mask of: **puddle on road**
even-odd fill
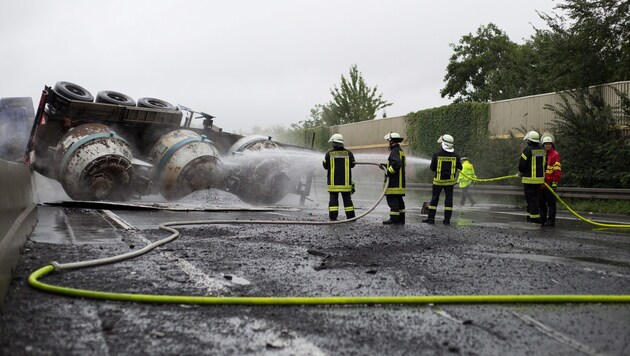
[[[120,241],[121,237],[116,231],[97,211],[87,210],[70,210],[54,207],[38,206],[37,210],[38,218],[37,224],[30,238],[32,241],[44,243],[59,244],[111,243],[115,243]]]
[[[72,243],[72,237],[67,225],[65,223],[65,215],[62,209],[54,207],[38,206],[37,209],[37,223],[29,239],[36,242],[39,242],[55,244],[65,244]]]

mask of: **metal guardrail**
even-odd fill
[[[595,188],[558,187],[557,194],[564,198],[597,199],[605,199],[630,200],[630,189]],[[476,184],[471,188],[475,194],[500,195],[523,195],[523,191],[522,186]],[[432,184],[411,183],[407,183],[407,189],[430,192],[432,189]]]

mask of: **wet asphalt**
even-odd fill
[[[164,221],[235,219],[239,220],[326,221],[326,202],[316,201],[301,207],[282,205],[263,211],[239,203],[221,204],[217,211],[183,211],[108,209],[39,205],[39,223],[25,247],[0,315],[0,355],[436,355],[630,355],[630,304],[454,304],[303,306],[220,306],[103,301],[61,296],[32,289],[26,281],[31,272],[54,261],[63,263],[110,256],[132,251],[170,235],[156,227]],[[451,226],[441,225],[441,202],[436,225],[422,224],[418,203],[409,202],[406,226],[383,226],[380,222],[388,217],[385,202],[369,215],[353,223],[334,225],[293,225],[227,224],[178,227],[181,237],[133,260],[93,268],[56,272],[44,278],[43,282],[66,287],[128,293],[203,296],[340,296],[594,294],[630,295],[630,229],[598,229],[562,212],[554,229],[526,223],[521,208],[484,204],[456,209]],[[589,216],[601,221],[630,223],[628,216]],[[374,201],[355,199],[358,215],[368,209]]]

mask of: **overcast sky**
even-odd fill
[[[465,1],[377,0],[271,0],[219,1],[119,0],[97,1],[73,0],[44,1],[28,0],[0,1],[0,97],[32,96],[36,106],[44,85],[52,86],[58,81],[69,81],[83,86],[95,96],[100,90],[116,90],[137,99],[141,97],[155,97],[217,116],[214,123],[228,131],[248,132],[253,127],[287,126],[308,118],[310,109],[331,100],[330,90],[356,63],[369,87],[377,86],[384,99],[394,104],[387,109],[387,117],[401,116],[413,111],[449,104],[449,100],[439,97],[449,58],[453,52],[449,44],[458,42],[463,35],[476,32],[478,27],[493,22],[515,42],[522,43],[534,33],[532,26],[545,27],[535,11],[551,13],[557,0],[471,0]]]

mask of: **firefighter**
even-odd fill
[[[524,193],[527,204],[527,221],[534,223],[541,223],[539,200],[539,195],[540,185],[544,183],[546,166],[546,150],[540,146],[540,136],[538,132],[534,131],[530,131],[525,135],[524,139],[527,143],[527,147],[523,151],[520,157],[518,166],[519,174],[522,178]]]
[[[427,218],[422,220],[423,223],[434,224],[440,194],[443,188],[445,192],[444,213],[443,225],[449,225],[453,210],[453,194],[454,186],[457,182],[457,172],[463,168],[460,157],[453,149],[454,141],[452,136],[448,134],[444,134],[436,141],[441,145],[441,149],[433,154],[430,166],[430,169],[435,172],[432,188],[432,197],[429,206],[429,210]]]
[[[351,219],[355,217],[355,211],[351,197],[354,185],[352,179],[351,168],[355,167],[355,159],[352,152],[344,148],[343,136],[340,134],[333,134],[327,142],[331,143],[333,148],[326,153],[323,162],[323,166],[327,171],[327,186],[330,197],[329,202],[329,219],[336,222],[339,212],[339,193],[341,193],[344,205],[345,214],[347,219]]]
[[[389,144],[388,148],[390,152],[387,165],[383,164],[380,167],[385,170],[385,177],[389,179],[385,194],[387,203],[390,209],[389,219],[383,222],[384,225],[397,224],[405,224],[405,205],[404,200],[406,184],[405,178],[406,164],[406,157],[404,152],[399,145],[405,139],[399,134],[394,132],[390,132],[383,137]]]
[[[461,157],[462,165],[462,169],[461,173],[458,177],[458,183],[461,190],[461,201],[460,205],[464,206],[467,198],[471,202],[471,206],[474,206],[476,203],[469,191],[470,186],[472,183],[472,178],[476,178],[475,170],[472,164],[467,157]]]
[[[555,190],[557,187],[562,175],[560,155],[555,149],[554,144],[554,137],[550,134],[543,134],[541,140],[546,153],[546,162],[545,183]],[[542,226],[553,227],[555,226],[556,209],[556,197],[543,185],[541,185],[539,198],[540,200],[540,216]]]

